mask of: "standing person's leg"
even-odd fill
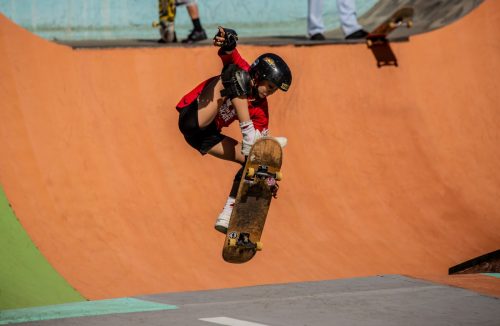
[[[323,0],[308,0],[308,36],[313,40],[324,40],[323,34],[325,29],[322,16],[323,12]]]
[[[201,30],[202,28],[200,23],[199,25],[199,11],[197,3],[193,1],[192,3],[187,4],[187,10],[190,17],[193,22],[195,29]],[[195,25],[194,20],[198,20],[198,24],[196,24]]]
[[[191,43],[201,41],[207,39],[206,33],[201,24],[199,13],[199,8],[196,0],[188,0],[184,2],[186,2],[187,8],[188,13],[192,21],[193,25],[193,29],[189,35],[186,39],[182,40],[183,43]]]
[[[356,38],[360,38],[365,37],[367,33],[363,29],[361,25],[357,22],[356,5],[355,0],[337,0],[337,7],[339,14],[342,29],[347,39]]]

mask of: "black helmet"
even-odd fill
[[[282,58],[275,54],[271,53],[266,53],[259,56],[252,64],[250,68],[249,72],[252,78],[258,82],[262,80],[267,80],[275,84],[279,88],[283,91],[287,91],[291,85],[292,79],[292,75],[290,70],[288,66]]]

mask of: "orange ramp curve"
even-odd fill
[[[487,1],[469,15],[447,27],[393,46],[401,67],[377,69],[371,53],[362,45],[307,47],[286,47],[241,46],[240,51],[249,61],[268,50],[283,56],[293,69],[294,79],[290,92],[270,97],[272,133],[289,137],[279,198],[272,205],[263,238],[266,249],[247,265],[230,265],[221,261],[222,236],[213,230],[213,222],[223,205],[237,166],[211,157],[202,157],[187,146],[177,129],[177,114],[174,107],[181,96],[204,78],[218,73],[221,67],[214,47],[143,49],[75,50],[37,38],[0,15],[0,96],[2,103],[0,124],[0,181],[20,222],[46,258],[73,287],[90,300],[150,293],[194,290],[396,273],[418,276],[445,275],[449,266],[500,247],[500,114],[498,110],[500,63],[500,2]],[[227,132],[237,138],[239,132],[233,128]]]

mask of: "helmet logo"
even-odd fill
[[[283,83],[282,83],[280,88],[285,91],[287,91],[289,88],[289,84]]]
[[[276,66],[275,62],[272,58],[268,57],[266,57],[262,59],[267,62],[273,69],[277,69]]]

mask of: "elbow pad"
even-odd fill
[[[251,78],[248,72],[240,68],[236,64],[231,64],[223,69],[221,76],[222,83],[224,88],[221,92],[221,96],[226,96],[232,99],[233,98],[242,96],[246,96],[250,95],[251,89]]]

